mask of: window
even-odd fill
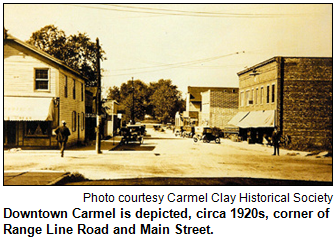
[[[73,111],[72,114],[72,131],[75,132],[76,130],[76,118],[77,116],[76,111]]]
[[[49,134],[49,122],[47,121],[36,122],[32,121],[27,121],[25,127],[25,136],[30,137],[47,137]]]
[[[244,106],[244,92],[241,92],[240,97],[241,102],[241,106]]]
[[[253,102],[254,96],[254,89],[252,89],[251,92],[250,100],[250,104],[251,104],[255,103]]]
[[[267,93],[266,99],[266,103],[269,103],[270,97],[270,86],[269,85],[267,86],[267,90],[266,95]]]
[[[82,82],[81,84],[81,101],[85,100],[84,99],[84,86]]]
[[[236,89],[234,89],[233,88],[232,93],[236,93]]]
[[[258,104],[258,88],[256,88],[255,97],[255,104]]]
[[[83,111],[82,113],[82,121],[81,130],[83,131],[84,130],[85,122],[85,115]],[[112,115],[112,117],[113,117],[113,116]]]
[[[63,76],[65,77],[64,90],[64,94],[67,99],[68,96],[68,80],[67,76]]]
[[[73,99],[76,99],[76,83],[74,78],[73,81]]]
[[[38,90],[48,90],[49,88],[49,70],[47,69],[35,69],[35,89]]]
[[[246,106],[249,106],[250,94],[249,93],[251,92],[247,91],[246,92]]]
[[[272,93],[271,98],[273,104],[275,101],[275,84],[272,84]]]
[[[263,99],[264,89],[262,86],[260,89],[260,104],[263,104]]]

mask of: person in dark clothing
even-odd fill
[[[274,151],[273,155],[277,155],[275,154],[279,155],[279,148],[280,144],[279,146],[280,140],[280,133],[277,129],[277,127],[275,127],[273,132],[272,135],[272,142],[274,147]]]
[[[63,119],[62,123],[63,125],[56,128],[55,132],[56,134],[56,139],[59,143],[61,148],[61,157],[65,156],[64,155],[64,151],[66,146],[66,144],[68,140],[68,136],[70,135],[70,131],[68,127],[67,128],[66,123]]]

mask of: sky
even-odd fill
[[[332,4],[168,4],[17,4],[4,4],[4,27],[10,31],[8,33],[24,41],[29,39],[32,33],[47,25],[53,24],[65,32],[66,36],[85,32],[94,42],[98,36],[100,44],[106,53],[107,59],[100,64],[103,69],[102,78],[103,91],[110,87],[119,86],[133,77],[147,83],[157,81],[161,79],[170,79],[185,96],[188,86],[231,87],[239,87],[237,72],[245,69],[275,56],[324,57],[332,57]]]

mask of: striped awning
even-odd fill
[[[4,121],[52,121],[53,119],[54,103],[52,98],[48,98],[26,97],[4,97]]]

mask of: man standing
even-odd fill
[[[274,130],[272,134],[272,141],[274,148],[274,154],[272,155],[276,155],[276,152],[278,156],[279,154],[279,146],[280,136],[280,132],[278,131],[276,126],[275,125]]]
[[[68,140],[68,136],[70,135],[70,131],[68,127],[67,128],[66,123],[63,119],[62,124],[62,126],[57,127],[57,129],[55,131],[56,135],[56,139],[59,143],[61,148],[61,157],[65,156],[64,155],[64,152],[66,144],[66,143]]]

